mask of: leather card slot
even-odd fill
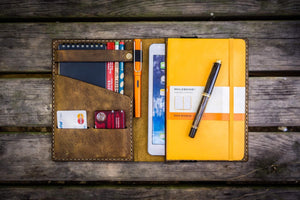
[[[80,131],[72,129],[55,129],[56,133],[54,137],[55,145],[54,144],[55,151],[54,156],[53,154],[54,159],[63,161],[64,160],[89,160],[124,161],[130,161],[132,158],[132,148],[128,148],[131,142],[128,136],[130,129],[103,129],[101,130],[92,128],[90,129],[81,129]]]
[[[120,94],[82,81],[59,75],[54,75],[54,89],[53,128],[53,160],[86,160],[121,161],[128,161],[133,159],[132,134],[132,100],[129,96]],[[125,119],[126,129],[95,129],[94,126],[95,119],[94,115],[96,110],[124,110],[125,114]],[[59,110],[86,110],[87,114],[87,123],[88,129],[58,129],[57,126],[56,112]]]
[[[133,98],[133,63],[131,62],[126,62],[124,66],[124,94],[130,97],[131,98]],[[53,79],[55,84],[57,84],[56,81],[55,77],[60,74],[59,70],[60,66],[59,63],[54,63],[53,68],[53,72],[52,76],[54,77]],[[100,81],[104,88],[105,84],[105,74],[107,72],[103,72],[104,74],[100,75],[99,74],[99,78],[95,84],[100,84]],[[59,84],[58,87],[54,88],[55,90],[63,85],[64,84]],[[73,76],[79,76],[75,74],[77,73],[73,74]],[[81,74],[85,74],[87,72],[85,72]],[[91,81],[89,77],[88,79],[90,81]],[[68,66],[71,67],[72,67],[72,65]],[[91,73],[93,73],[92,71]],[[94,75],[93,76],[94,78]]]

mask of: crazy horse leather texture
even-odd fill
[[[80,56],[76,55],[80,52],[66,52],[67,57],[59,58],[58,45],[63,43],[68,44],[81,43],[104,43],[108,40],[53,40],[53,74],[52,78],[53,84],[52,92],[53,98],[53,128],[52,159],[56,161],[133,161],[133,142],[132,119],[133,107],[132,103],[133,93],[133,63],[129,61],[125,62],[125,95],[113,92],[101,87],[64,76],[58,74],[59,62],[72,61],[75,56],[78,62],[90,62],[89,57],[84,54]],[[122,110],[125,112],[125,117],[126,129],[94,129],[94,114],[96,110]],[[87,114],[87,129],[57,129],[57,123],[56,114],[58,110],[86,110]],[[97,60],[91,61],[108,61],[112,59],[123,60],[125,55],[132,52],[132,40],[125,40],[125,48],[129,51],[122,51],[122,54],[113,51],[105,52],[102,57],[96,56]],[[90,54],[90,49],[85,52]]]
[[[59,62],[72,60],[84,62],[90,59],[87,55],[75,56],[72,52],[68,52],[68,56],[60,57],[57,48],[58,44],[72,42],[85,42],[90,43],[94,40],[66,40],[54,41],[53,50],[54,48],[53,57],[53,132],[52,159],[56,161],[151,161],[164,161],[164,156],[153,156],[149,154],[147,150],[148,130],[148,76],[149,46],[153,43],[165,43],[165,39],[142,39],[143,45],[142,96],[142,114],[141,118],[133,118],[133,111],[134,107],[132,102],[133,96],[133,62],[129,61],[125,62],[125,95],[121,95],[103,88],[64,76],[58,75],[58,70]],[[124,109],[126,116],[126,129],[94,129],[94,112],[97,110],[114,110]],[[88,129],[57,129],[56,110],[87,110],[87,117]],[[124,55],[121,59],[119,55],[114,55],[115,52],[109,52],[93,61],[110,61],[112,57],[120,61],[124,59]],[[125,40],[125,54],[133,52],[133,44],[132,40]],[[98,40],[95,42],[108,42],[105,40]]]
[[[100,87],[70,78],[58,75],[55,75],[55,98],[57,103],[55,106],[55,111],[60,110],[87,110],[87,117],[88,129],[57,129],[56,115],[54,115],[54,131],[55,131],[53,143],[53,158],[56,160],[133,160],[132,133],[132,127],[131,122],[132,114],[132,102],[130,97],[116,93]],[[126,114],[126,129],[94,129],[94,114],[95,110],[120,110],[122,108]]]
[[[130,97],[116,93],[100,87],[70,78],[58,75],[55,75],[55,99],[57,103],[55,106],[55,111],[60,110],[87,110],[87,117],[88,129],[57,129],[56,115],[54,115],[54,122],[53,155],[53,160],[88,160],[129,161],[133,159],[132,132],[132,113],[132,102]],[[126,114],[126,129],[94,129],[94,114],[95,110],[120,110],[122,108]]]

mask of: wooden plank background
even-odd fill
[[[249,71],[257,71],[300,70],[298,63],[300,63],[300,51],[298,47],[300,44],[299,38],[300,26],[300,21],[236,21],[214,22],[200,21],[193,22],[189,21],[177,22],[113,22],[97,23],[95,22],[87,23],[4,23],[0,24],[0,35],[2,45],[0,58],[1,62],[0,72],[50,72],[51,66],[51,39],[66,39],[70,38],[77,39],[97,39],[101,38],[105,39],[116,38],[137,38],[142,37],[146,38],[171,37],[184,37],[215,38],[226,38],[230,37],[237,38],[249,38]]]
[[[299,1],[288,0],[284,1],[268,0],[270,1],[259,1],[245,0],[241,1],[217,0],[201,1],[187,0],[183,1],[179,0],[166,1],[168,0],[144,1],[129,0],[121,1],[111,1],[107,0],[97,1],[74,1],[68,0],[62,1],[58,0],[48,1],[25,1],[15,0],[11,1],[7,0],[2,0],[0,7],[1,11],[0,17],[5,18],[79,18],[115,18],[120,19],[125,18],[137,18],[141,19],[148,18],[159,18],[166,17],[170,18],[203,17],[207,18],[208,17],[238,17],[242,18],[259,17],[266,17],[299,16],[299,12],[300,6]]]
[[[35,1],[3,0],[0,4],[0,114],[0,185],[0,196],[5,199],[63,199],[67,196],[71,199],[85,198],[116,199],[132,198],[145,199],[294,199],[299,198],[300,164],[300,73],[300,5],[299,1],[250,1],[162,1],[72,1],[68,0],[58,1]],[[91,162],[55,162],[51,161],[51,90],[51,39],[99,39],[181,37],[181,36],[207,38],[247,38],[249,42],[249,128],[262,128],[264,132],[249,132],[249,162],[221,162],[115,163]],[[277,127],[286,127],[297,132],[280,132]]]
[[[271,187],[267,188],[261,187],[224,187],[209,187],[201,186],[187,185],[183,187],[174,186],[164,187],[148,187],[150,186],[126,187],[115,186],[111,187],[107,186],[89,188],[85,188],[81,186],[63,187],[65,186],[32,188],[24,187],[17,187],[15,188],[11,187],[1,188],[0,191],[4,199],[54,199],[65,200],[66,198],[71,199],[86,199],[88,200],[93,199],[104,200],[127,199],[162,199],[160,200],[170,199],[174,200],[179,199],[230,199],[234,200],[241,199],[253,200],[262,199],[273,199],[271,200],[289,199],[293,200],[298,198],[298,189],[293,187]]]
[[[107,181],[202,181],[222,181],[235,182],[239,181],[250,182],[290,182],[294,183],[298,181],[300,177],[300,173],[299,169],[300,165],[299,159],[300,155],[300,140],[299,133],[293,133],[251,132],[249,135],[249,160],[246,162],[159,162],[120,162],[116,163],[106,162],[55,162],[51,161],[51,134],[45,133],[3,133],[0,135],[1,159],[1,169],[0,174],[1,180],[10,181],[46,181]]]

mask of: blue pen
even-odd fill
[[[124,94],[124,62],[119,62],[119,92],[120,94]],[[120,50],[124,50],[125,48],[124,43],[122,40],[119,44],[119,48]]]

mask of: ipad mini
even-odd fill
[[[166,81],[165,72],[165,44],[152,44],[149,49],[149,88],[148,111],[148,153],[152,155],[165,155],[165,79]]]

